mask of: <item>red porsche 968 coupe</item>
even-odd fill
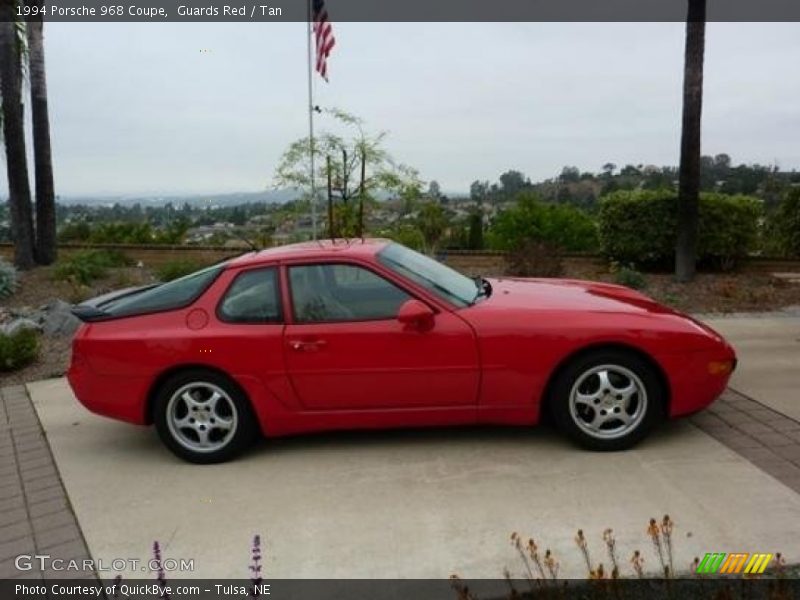
[[[180,458],[199,463],[221,462],[237,455],[260,435],[275,436],[322,430],[472,424],[534,425],[547,409],[560,429],[580,445],[594,450],[620,450],[639,442],[660,420],[689,414],[707,407],[724,390],[737,361],[732,347],[714,330],[633,290],[617,285],[560,279],[470,278],[424,255],[384,239],[300,243],[246,254],[170,282],[100,296],[73,309],[84,323],[75,336],[68,380],[78,400],[95,413],[141,425],[154,424],[165,445]]]

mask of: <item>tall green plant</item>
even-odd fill
[[[477,210],[470,213],[468,220],[468,248],[471,250],[480,250],[484,247],[483,224],[483,213]]]
[[[423,204],[420,209],[416,221],[417,228],[422,235],[424,246],[424,251],[429,254],[433,254],[436,250],[449,224],[449,220],[446,213],[440,204],[434,201],[430,201]]]
[[[354,213],[360,230],[362,212],[366,202],[379,192],[387,191],[402,195],[412,188],[419,197],[420,182],[416,169],[396,162],[385,148],[387,132],[367,133],[362,119],[338,109],[328,109],[324,113],[333,119],[333,125],[347,133],[340,134],[323,131],[313,138],[313,151],[316,158],[315,173],[311,172],[310,152],[312,145],[308,137],[302,138],[290,144],[282,156],[273,178],[275,187],[310,190],[312,181],[318,193],[324,194],[330,180],[332,199],[341,205],[359,204],[359,208],[345,209],[344,214]]]

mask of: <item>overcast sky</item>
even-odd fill
[[[680,23],[558,24],[333,23],[337,43],[329,62],[330,84],[316,78],[316,102],[324,107],[335,106],[362,116],[370,129],[390,131],[387,146],[397,160],[416,167],[425,181],[438,180],[445,191],[466,191],[474,179],[495,180],[501,172],[514,167],[536,180],[556,175],[565,164],[597,172],[604,163],[678,164],[684,26]],[[163,23],[47,23],[45,32],[56,187],[59,195],[206,193],[261,190],[268,186],[278,159],[288,143],[307,134],[305,24]],[[800,24],[709,24],[707,29],[703,153],[729,152],[735,162],[778,163],[783,169],[800,168],[800,75]],[[325,130],[325,117],[320,117],[317,128]],[[4,168],[0,184],[6,189]]]

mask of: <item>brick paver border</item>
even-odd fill
[[[36,411],[24,386],[0,387],[0,505],[0,579],[20,578],[41,580],[46,579],[97,578],[94,570],[67,571],[48,568],[42,569],[35,560],[33,570],[21,571],[15,567],[15,558],[20,555],[50,555],[53,559],[76,560],[81,564],[91,557],[66,493]]]
[[[719,399],[706,410],[692,417],[691,422],[703,431],[733,450],[782,483],[796,492],[800,494],[800,423],[735,390],[729,389]]]

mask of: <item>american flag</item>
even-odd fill
[[[328,81],[327,70],[327,59],[335,44],[335,40],[330,22],[324,0],[312,0],[312,11],[313,31],[315,39],[316,51],[316,70],[322,78]]]

